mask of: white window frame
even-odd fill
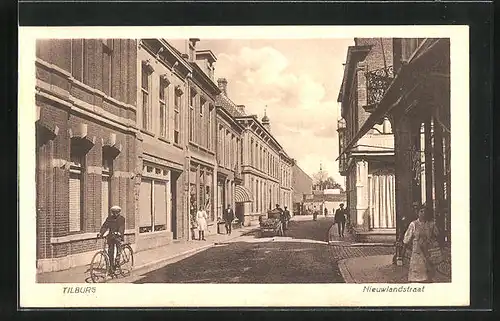
[[[166,77],[163,75],[159,77],[158,106],[159,117],[158,119],[159,123],[159,127],[158,132],[159,136],[163,138],[168,138],[169,126],[168,127],[169,112],[168,103],[169,99],[169,95],[170,83]],[[163,111],[161,110],[163,106]]]
[[[140,86],[141,94],[141,109],[142,121],[141,125],[144,130],[151,131],[152,129],[152,107],[151,101],[152,101],[151,97],[152,91],[151,93],[152,85],[152,70],[150,66],[144,61],[141,66],[142,66],[141,73],[141,82]],[[143,83],[145,74],[147,75],[146,80],[147,78],[147,88],[145,88]],[[144,96],[148,97],[146,98],[147,105],[145,108],[144,104],[145,100],[144,101]]]
[[[74,145],[72,141],[70,148],[70,169],[69,167],[70,176],[71,178],[71,174],[75,174],[79,175],[80,186],[79,205],[79,229],[75,230],[71,230],[70,225],[68,228],[70,234],[82,233],[84,229],[83,218],[84,212],[85,190],[85,180],[84,178],[86,162],[86,156],[83,150],[78,150],[79,147]],[[74,161],[75,157],[79,159],[79,163]],[[67,200],[70,202],[70,199]]]
[[[149,233],[161,232],[170,231],[171,225],[168,220],[171,219],[172,212],[171,207],[172,205],[170,185],[171,180],[170,171],[168,169],[155,166],[151,164],[144,164],[143,167],[143,176],[144,180],[150,184],[151,202],[150,206],[151,214],[151,226],[138,226],[139,233],[145,235]],[[166,197],[167,204],[166,205],[166,219],[165,224],[156,225],[155,221],[156,217],[155,206],[155,183],[160,183],[165,185]],[[157,226],[163,226],[163,228],[158,229]]]

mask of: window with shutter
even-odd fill
[[[70,153],[70,166],[69,189],[69,233],[80,232],[82,229],[83,199],[84,201],[83,192],[84,191],[83,184],[83,178],[85,155],[80,145],[76,142],[72,142]]]
[[[141,182],[140,189],[139,217],[139,232],[141,233],[148,232],[152,231],[152,188],[151,180],[146,179]]]
[[[109,212],[109,207],[110,209],[109,202],[110,194],[109,190],[110,186],[110,177],[106,175],[102,175],[102,191],[101,198],[102,202],[101,213],[101,223],[105,223],[104,222],[108,216]]]
[[[164,182],[155,181],[154,184],[154,230],[157,231],[165,230],[167,227],[167,196],[166,183]]]
[[[109,213],[111,194],[111,178],[113,170],[113,158],[107,153],[103,151],[102,156],[102,166],[101,201],[101,218],[103,223],[105,221]]]
[[[70,172],[69,187],[69,232],[77,232],[81,230],[81,200],[82,186],[81,173],[75,172]]]

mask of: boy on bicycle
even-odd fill
[[[110,257],[111,272],[115,271],[115,266],[114,253],[116,247],[117,259],[119,254],[119,247],[124,238],[125,222],[125,218],[121,214],[121,207],[114,205],[110,210],[110,214],[102,225],[99,232],[97,236],[98,238],[102,237],[104,233],[109,230],[109,232],[107,235],[108,251],[109,259]]]

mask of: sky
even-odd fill
[[[339,104],[337,98],[340,88],[348,46],[354,45],[354,39],[324,39],[267,39],[263,40],[243,39],[202,39],[197,44],[197,49],[210,49],[217,57],[215,68],[215,77],[228,79],[227,92],[230,99],[237,104],[246,105],[246,114],[256,114],[260,120],[266,112],[270,120],[272,133],[285,150],[289,156],[297,160],[299,166],[310,176],[319,171],[320,163],[325,171],[344,187],[344,178],[338,173],[338,164],[335,160],[338,155],[337,121],[339,117]],[[184,44],[180,41],[171,41],[179,50],[184,51]]]

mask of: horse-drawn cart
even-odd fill
[[[266,218],[260,217],[260,230],[261,236],[273,235],[274,236],[283,236],[283,228],[282,223],[280,219],[280,212],[277,210],[269,210]]]

